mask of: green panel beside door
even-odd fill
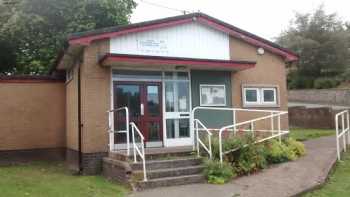
[[[231,89],[231,71],[213,71],[195,70],[191,70],[191,85],[192,103],[192,107],[200,106],[200,84],[221,85],[225,84],[226,94],[226,106],[219,106],[224,107],[232,108]],[[195,118],[198,118],[208,128],[216,128],[218,129],[224,126],[233,124],[233,117],[232,112],[228,111],[199,110],[195,115]]]

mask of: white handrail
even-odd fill
[[[274,135],[273,133],[275,132],[273,128],[273,121],[271,121],[271,128],[272,136],[256,141],[255,143],[261,142],[270,139],[277,137],[279,137],[279,141],[281,141],[281,136],[285,134],[289,133],[289,131],[282,131],[280,121],[281,121],[280,116],[283,115],[288,114],[288,112],[282,111],[272,112],[268,110],[265,111],[271,113],[271,115],[269,115],[245,121],[231,125],[226,126],[222,127],[219,131],[219,151],[220,161],[222,164],[223,160],[223,155],[229,152],[232,152],[232,150],[230,150],[223,152],[222,141],[222,135],[223,131],[224,131],[231,128],[237,128],[237,126],[241,126],[243,125],[250,124],[251,126],[250,130],[248,131],[254,132],[254,123],[261,120],[265,120],[270,118],[273,119],[274,117],[278,117],[278,131],[277,129],[278,134]],[[253,110],[251,110],[249,111],[253,111]],[[261,110],[259,110],[259,111],[263,111]],[[256,110],[254,110],[255,111],[258,111]]]
[[[343,110],[335,115],[335,121],[336,137],[337,155],[338,160],[342,159],[341,158],[340,151],[341,153],[339,140],[342,136],[343,140],[343,149],[345,153],[348,145],[350,144],[350,126],[349,115],[349,111],[347,110]],[[339,117],[341,118],[341,128],[339,129]],[[346,140],[346,133],[347,135],[347,143]],[[339,134],[339,130],[342,131]],[[345,122],[346,120],[346,124]]]
[[[144,181],[147,181],[146,168],[145,154],[144,141],[144,137],[134,122],[130,122],[130,124],[132,132],[133,149],[134,151],[134,163],[138,162],[137,161],[137,157],[136,153],[138,153],[138,154],[142,160],[143,164],[143,167]],[[136,131],[136,132],[140,138],[141,142],[141,152],[135,141],[135,129]]]
[[[129,124],[129,111],[128,107],[120,107],[122,108],[112,109],[107,111],[107,112],[109,116],[109,126],[108,131],[110,135],[109,138],[109,145],[110,151],[113,151],[114,149],[114,137],[115,133],[126,133],[127,147],[127,154],[129,157],[130,153],[130,149]],[[123,110],[125,110],[125,115],[126,121],[125,126],[125,130],[120,130],[116,131],[114,125],[114,113]]]
[[[212,159],[212,151],[211,138],[212,134],[209,130],[200,120],[196,119],[194,119],[195,123],[196,133],[196,140],[197,152],[198,158],[200,155],[199,149],[199,145],[200,145],[206,150],[209,155],[209,158]],[[207,132],[208,138],[208,146],[209,146],[208,148],[200,138],[199,135],[199,129],[198,125],[199,125]]]

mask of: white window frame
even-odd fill
[[[224,84],[200,84],[200,95],[199,93],[200,101],[200,106],[213,106],[211,107],[218,106],[227,106],[227,101],[225,100],[227,100],[226,96],[227,98],[226,91],[226,85]],[[203,104],[202,99],[202,87],[223,87],[224,91],[224,103],[222,104]]]
[[[242,86],[242,95],[243,107],[279,107],[279,90],[278,86],[270,85],[244,85],[246,86]],[[253,90],[257,91],[257,102],[250,102],[246,100],[246,91],[249,90]],[[272,90],[274,93],[274,100],[273,102],[267,101],[264,100],[264,91],[266,90]]]
[[[277,103],[277,88],[261,88],[262,102],[262,104],[272,105],[276,105]],[[267,90],[272,90],[274,95],[274,101],[265,101],[264,96],[264,91]]]
[[[244,96],[243,94],[244,104],[247,105],[259,105],[260,103],[260,93],[259,88],[247,87],[245,88],[243,88]],[[257,100],[256,102],[252,101],[247,101],[246,98],[246,91],[249,90],[255,90],[257,94]]]

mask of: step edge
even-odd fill
[[[153,170],[148,170],[145,172],[150,173],[154,173],[163,172],[174,171],[183,170],[192,169],[203,168],[206,166],[199,164],[197,165],[195,165],[186,167],[170,168],[165,168]],[[143,170],[134,170],[133,173],[143,173]]]
[[[179,176],[165,177],[158,178],[152,179],[146,180],[148,181],[136,181],[139,183],[156,182],[159,181],[167,181],[181,179],[186,178],[190,178],[194,177],[199,178],[203,178],[204,180],[205,176],[201,174],[193,174],[191,175],[183,175]]]

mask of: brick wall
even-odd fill
[[[288,95],[289,101],[300,102],[313,103],[326,104],[337,105],[346,106],[350,106],[350,89],[325,89],[323,90],[289,90]]]
[[[280,110],[285,111],[289,110],[287,106],[288,102],[286,80],[286,66],[284,60],[279,56],[266,51],[264,55],[257,55],[257,47],[248,44],[238,39],[231,37],[230,40],[230,51],[231,59],[236,60],[256,61],[256,67],[242,71],[232,72],[232,103],[233,107],[243,108],[242,97],[242,85],[259,85],[274,86],[278,87],[278,107],[261,108],[261,109],[272,110]],[[244,121],[270,114],[262,113],[241,112],[237,114],[238,121]],[[281,129],[288,129],[288,116],[284,115],[281,119]],[[260,121],[256,124],[260,124],[259,128],[270,128],[270,121]],[[275,129],[277,125],[277,120],[276,122]]]
[[[290,107],[288,111],[289,111],[289,124],[293,127],[307,128],[322,129],[331,129],[335,128],[334,124],[334,116],[338,111],[334,110],[331,108],[326,107],[318,108],[311,108],[301,107],[297,106],[299,107]]]
[[[63,82],[52,81],[22,80],[8,80],[4,81],[0,80],[0,99],[1,103],[0,108],[0,112],[1,116],[0,121],[0,151],[36,149],[41,149],[62,148],[66,146],[65,137],[65,87]]]
[[[84,49],[83,62],[81,69],[81,77],[82,115],[82,153],[99,153],[108,151],[108,135],[107,131],[108,127],[108,114],[106,113],[110,108],[110,85],[111,75],[110,68],[103,67],[98,64],[98,58],[109,51],[109,40],[101,40],[103,41],[94,42],[88,47]]]

